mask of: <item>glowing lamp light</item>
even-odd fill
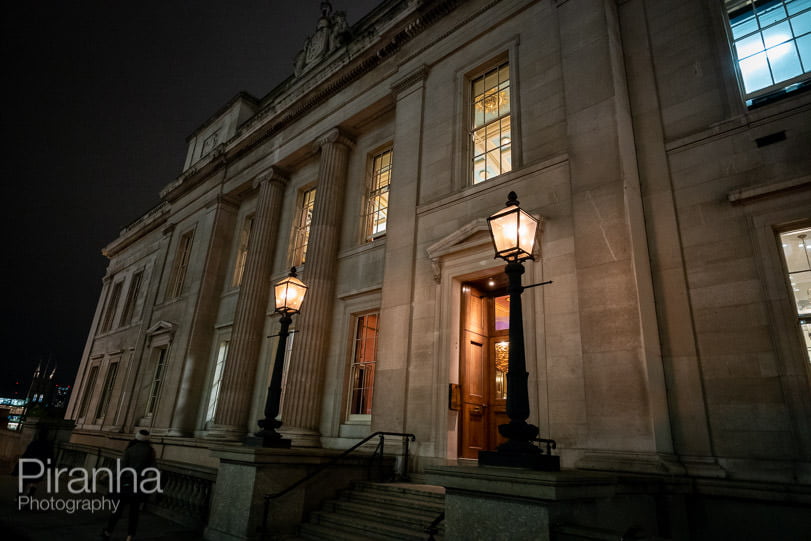
[[[530,259],[535,259],[532,255],[538,226],[538,220],[519,207],[516,192],[510,192],[505,208],[495,213],[488,218],[488,224],[495,248],[496,256],[510,262],[519,262]]]
[[[285,314],[294,314],[299,312],[307,290],[309,287],[296,277],[296,268],[292,267],[288,277],[279,282],[274,286],[276,311]]]

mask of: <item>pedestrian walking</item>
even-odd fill
[[[143,478],[144,469],[154,468],[156,464],[155,457],[155,452],[150,443],[150,431],[141,429],[136,432],[134,439],[130,441],[122,456],[120,465],[121,469],[132,468],[135,472],[135,476],[126,472],[122,475],[120,484],[115,495],[118,501],[118,506],[110,517],[106,527],[102,532],[101,540],[109,540],[117,522],[121,518],[125,505],[129,508],[127,531],[127,541],[132,541],[136,533],[139,517],[140,507],[146,500],[147,495],[140,490],[140,482]]]
[[[51,465],[48,461],[53,458],[52,447],[52,442],[49,441],[47,427],[44,426],[39,428],[34,438],[29,444],[21,457],[23,459],[34,459],[40,462],[40,464],[28,462],[18,462],[18,466],[15,466],[15,472],[24,477],[25,481],[21,494],[33,497],[46,471]]]

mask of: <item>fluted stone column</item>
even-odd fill
[[[237,440],[243,439],[248,430],[250,407],[259,353],[261,348],[271,282],[272,259],[278,234],[278,223],[285,189],[288,179],[280,170],[274,167],[256,179],[254,185],[259,187],[258,199],[249,241],[244,273],[237,302],[229,349],[225,363],[213,426],[209,431],[209,437]]]
[[[333,312],[338,246],[340,239],[347,168],[352,141],[337,129],[333,129],[317,141],[321,153],[316,196],[304,269],[301,277],[309,289],[296,324],[298,335],[289,364],[282,414],[283,425],[280,431],[293,440],[293,446],[320,446],[319,430],[325,363]]]

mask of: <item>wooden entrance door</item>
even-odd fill
[[[479,451],[495,449],[503,440],[497,429],[498,425],[509,421],[506,415],[506,352],[508,348],[507,330],[496,329],[495,321],[496,299],[486,296],[476,287],[466,284],[463,288],[460,370],[461,392],[460,457],[476,459]],[[501,302],[501,312],[505,308]]]

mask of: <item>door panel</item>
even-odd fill
[[[489,420],[490,442],[493,448],[507,441],[498,431],[498,425],[509,423],[509,418],[506,412],[506,396],[507,384],[506,377],[509,346],[509,336],[499,336],[490,339],[490,361],[488,365],[488,375],[490,379],[491,391],[488,401],[490,416]]]
[[[509,332],[508,328],[509,305],[504,296],[489,298],[467,283],[462,288],[462,318],[460,373],[462,404],[460,418],[459,456],[463,458],[478,458],[478,451],[493,450],[506,441],[498,432],[498,426],[509,422],[506,410],[507,370],[509,347]]]
[[[490,345],[486,335],[487,323],[487,302],[476,289],[465,287],[463,291],[463,322],[460,373],[462,399],[460,441],[460,456],[464,458],[478,458],[478,451],[489,449],[489,417],[487,411],[487,399],[489,391],[489,376],[488,361]]]

